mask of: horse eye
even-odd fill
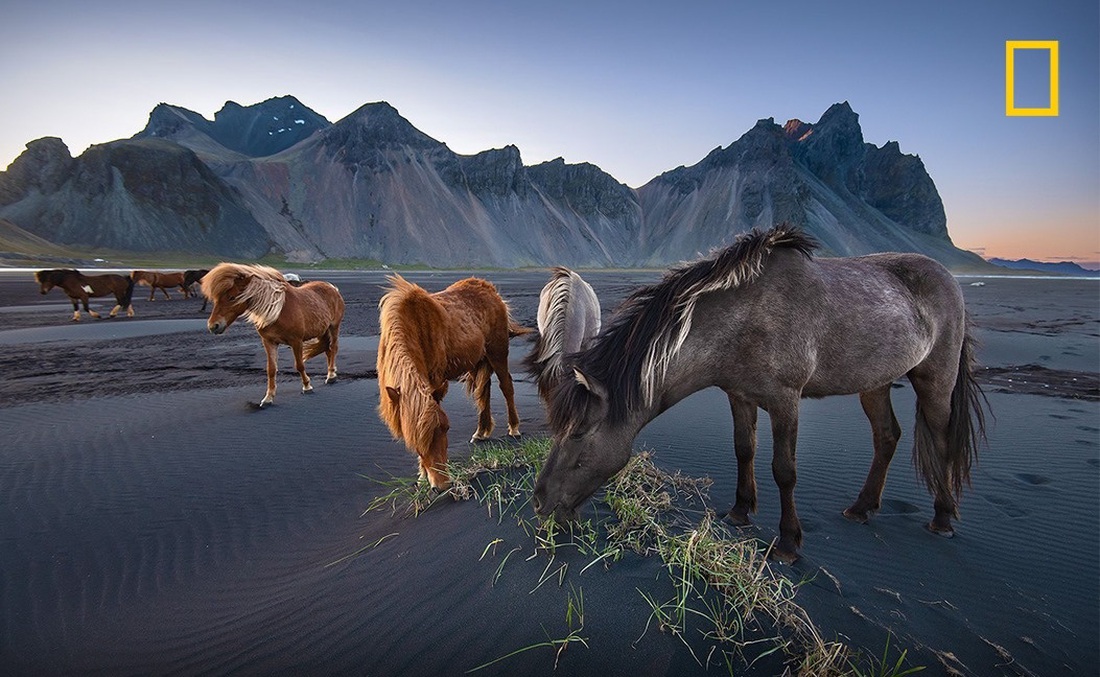
[[[581,461],[579,460],[573,465],[574,469],[580,469],[582,465]]]

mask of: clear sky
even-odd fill
[[[227,99],[246,105],[289,93],[334,122],[367,102],[388,101],[416,127],[464,155],[515,143],[527,165],[563,156],[567,162],[591,162],[634,188],[664,171],[697,162],[714,147],[729,145],[761,118],[816,120],[833,103],[847,100],[859,115],[866,140],[879,145],[895,139],[903,152],[921,155],[943,198],[954,243],[988,255],[1096,262],[1100,254],[1100,16],[1097,0],[859,0],[759,2],[736,0],[601,1],[407,0],[128,1],[7,0],[0,17],[0,167],[6,167],[32,139],[59,135],[77,156],[90,145],[128,137],[141,130],[157,102],[175,104],[211,118]],[[1005,40],[1059,40],[1060,117],[1034,118],[1005,117]],[[1041,53],[1028,52],[1018,62],[1018,104],[1042,106],[1046,99]]]

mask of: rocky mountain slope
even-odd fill
[[[152,252],[191,252],[245,259],[274,253],[296,262],[347,258],[444,266],[520,266],[535,265],[608,266],[667,265],[731,242],[738,233],[784,220],[803,227],[821,241],[826,254],[845,255],[888,250],[920,251],[955,266],[982,266],[980,258],[952,246],[937,189],[917,156],[902,154],[896,142],[879,147],[864,142],[857,116],[846,103],[833,105],[815,125],[792,120],[783,127],[764,119],[728,147],[716,149],[696,165],[673,169],[634,191],[593,165],[553,161],[527,167],[514,145],[463,156],[420,131],[387,103],[370,103],[333,124],[290,96],[243,107],[229,101],[212,121],[183,108],[162,104],[153,109],[147,127],[132,139],[94,146],[76,159],[58,138],[36,140],[0,177],[0,216],[31,234],[59,244]]]

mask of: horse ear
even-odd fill
[[[607,395],[607,391],[602,383],[590,376],[586,375],[574,366],[574,371],[575,379],[578,383],[592,394],[601,399],[606,399]]]
[[[400,390],[397,388],[386,386],[386,391],[388,395],[392,401],[394,405],[398,405],[400,398]]]

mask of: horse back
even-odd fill
[[[713,294],[696,308],[693,349],[706,357],[706,368],[725,375],[736,388],[754,383],[766,390],[779,384],[800,388],[806,397],[862,392],[890,382],[906,373],[943,345],[949,351],[965,332],[965,309],[957,283],[943,265],[917,254],[882,254],[849,258],[807,258],[777,251],[759,277],[744,288]]]

